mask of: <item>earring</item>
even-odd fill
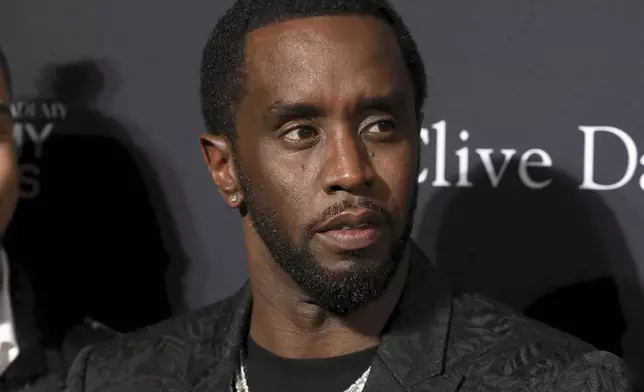
[[[238,201],[238,196],[236,195],[231,195],[230,198],[230,202],[235,203]]]

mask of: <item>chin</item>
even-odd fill
[[[347,273],[356,272],[361,270],[377,268],[386,264],[387,260],[381,258],[376,258],[361,251],[357,251],[355,252],[348,252],[345,254],[333,254],[316,257],[316,264],[322,269],[331,273]]]
[[[345,314],[362,307],[381,296],[384,292],[398,267],[398,261],[391,257],[382,258],[383,253],[378,259],[364,254],[327,254],[323,255],[319,253],[310,258],[301,259],[299,263],[293,264],[287,270],[293,280],[309,294],[313,303],[333,313],[340,314]]]

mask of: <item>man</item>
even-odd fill
[[[221,195],[229,206],[240,210],[250,282],[236,294],[203,310],[85,350],[77,358],[69,382],[72,391],[396,391],[552,391],[626,391],[630,381],[621,360],[479,296],[453,293],[418,248],[408,240],[416,201],[422,107],[427,90],[422,62],[405,26],[384,0],[238,0],[219,22],[204,51],[201,88],[204,117],[211,133],[201,138],[205,160]]]

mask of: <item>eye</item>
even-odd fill
[[[299,126],[292,129],[282,136],[289,141],[299,143],[306,142],[310,141],[314,139],[318,136],[318,131],[314,128],[310,126]]]
[[[380,120],[375,122],[371,123],[363,128],[363,133],[376,134],[376,135],[380,134],[392,132],[396,130],[395,124],[393,120]]]

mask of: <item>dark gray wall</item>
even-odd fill
[[[644,3],[637,0],[587,0],[555,1],[499,0],[492,2],[399,0],[394,2],[409,24],[426,61],[431,84],[426,123],[428,143],[423,152],[427,178],[423,183],[414,236],[438,264],[449,264],[470,283],[516,307],[522,307],[543,292],[574,281],[612,274],[619,285],[622,309],[630,323],[624,342],[627,360],[635,368],[644,370],[644,353],[641,290],[644,279],[644,244],[641,240],[644,212],[644,97]],[[31,95],[43,65],[90,56],[110,62],[111,92],[100,106],[126,126],[134,143],[146,153],[167,197],[178,238],[167,238],[185,251],[188,262],[182,293],[188,308],[195,308],[233,292],[246,278],[240,228],[234,213],[224,207],[201,161],[197,137],[203,128],[198,105],[198,68],[201,48],[211,27],[231,1],[171,1],[139,2],[116,0],[110,2],[15,0],[4,3],[0,21],[0,39],[14,69],[16,92]],[[430,186],[436,177],[436,133],[432,125],[446,121],[445,178],[455,184],[459,172],[456,150],[469,146],[470,179],[478,176],[486,151],[475,149],[516,150],[517,159],[527,150],[540,149],[548,153],[556,180],[543,190],[530,189],[528,176],[518,177],[520,165],[508,168],[501,184],[511,182],[515,186],[490,192],[483,182],[468,188]],[[619,181],[631,164],[634,174],[619,189],[598,191],[580,189],[585,173],[604,185]],[[579,126],[612,126],[625,132],[621,139],[604,131],[595,136],[594,155],[584,162],[591,145]],[[478,188],[490,203],[479,205],[468,201],[468,194],[478,195]],[[477,232],[484,236],[487,244],[470,244]],[[466,143],[459,139],[461,129],[470,132]],[[447,227],[451,236],[445,241],[440,234]],[[532,162],[544,158],[534,154],[525,158]],[[583,225],[569,225],[583,218]],[[483,268],[475,263],[484,258]]]

